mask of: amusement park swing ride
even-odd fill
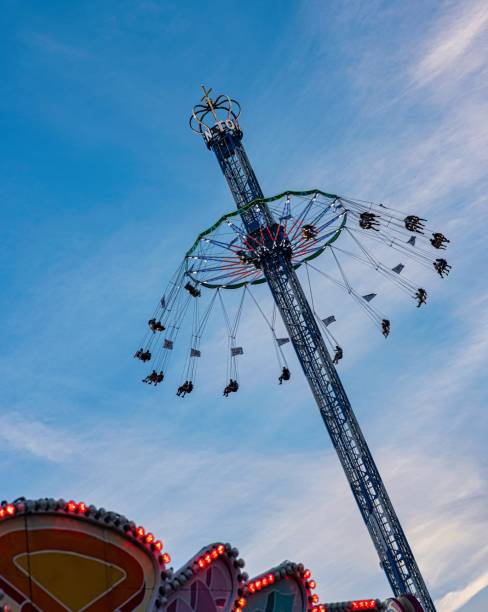
[[[428,228],[425,219],[386,206],[313,189],[302,191],[285,191],[273,197],[264,196],[242,144],[243,133],[239,125],[240,107],[238,102],[222,94],[215,98],[202,86],[204,95],[190,117],[190,127],[202,136],[207,148],[214,153],[234,198],[236,209],[224,215],[198,236],[188,250],[148,323],[148,329],[135,357],[143,362],[150,362],[152,370],[142,382],[157,386],[164,380],[177,337],[188,312],[192,313],[191,341],[177,395],[183,397],[194,391],[198,361],[201,357],[201,339],[212,310],[218,303],[222,310],[228,335],[228,381],[223,392],[226,397],[239,390],[238,357],[243,354],[243,347],[237,345],[236,336],[246,295],[256,305],[270,329],[281,369],[279,382],[286,384],[291,375],[283,349],[288,342],[293,346],[376,550],[383,570],[396,597],[405,594],[416,597],[426,612],[435,612],[435,607],[335,367],[343,357],[343,350],[329,327],[336,319],[316,312],[312,292],[311,273],[324,277],[348,294],[387,338],[390,332],[391,321],[375,307],[376,293],[362,294],[355,289],[345,269],[344,259],[354,260],[399,287],[420,308],[426,305],[428,292],[403,274],[407,259],[445,278],[451,268],[443,253],[449,241],[442,233]],[[267,316],[255,295],[255,286],[267,284],[274,301],[273,313]],[[225,294],[232,290],[241,291],[235,316],[231,316],[225,305]],[[394,265],[383,263],[373,251],[375,246],[395,257]],[[309,302],[298,276],[299,269],[304,271],[311,297]],[[280,338],[275,331],[278,312],[288,335]],[[322,270],[318,261],[328,255],[330,265]]]

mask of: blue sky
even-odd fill
[[[452,238],[448,257],[454,268],[448,282],[429,277],[432,299],[422,312],[393,290],[355,276],[365,289],[379,289],[395,329],[387,343],[342,297],[319,285],[317,297],[325,314],[341,312],[336,330],[346,350],[341,372],[358,417],[439,610],[486,610],[488,593],[488,490],[486,388],[488,341],[486,257],[488,130],[488,10],[484,2],[222,2],[205,5],[193,1],[37,2],[6,0],[2,5],[0,188],[2,215],[0,316],[2,330],[0,427],[2,498],[56,496],[85,500],[132,516],[164,539],[178,566],[209,541],[229,540],[239,547],[252,575],[286,558],[304,562],[314,571],[322,601],[388,595],[389,589],[308,389],[290,355],[294,379],[285,392],[276,385],[276,365],[255,312],[248,308],[242,326],[242,390],[227,401],[220,397],[225,368],[222,322],[210,325],[196,393],[180,402],[173,396],[180,371],[176,362],[173,381],[156,390],[140,384],[141,366],[131,358],[166,281],[197,234],[233,205],[215,159],[186,125],[201,82],[240,99],[246,147],[266,196],[288,189],[315,188],[387,203],[410,212],[418,211]]]

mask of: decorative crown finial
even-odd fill
[[[210,96],[212,88],[207,89],[204,85],[200,85],[204,95],[201,99],[202,104],[197,104],[193,109],[190,119],[190,126],[192,130],[204,136],[208,142],[212,139],[212,132],[239,129],[238,119],[241,111],[240,103],[226,95],[220,95],[213,100]],[[208,115],[213,117],[213,121],[209,121]]]

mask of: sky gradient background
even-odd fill
[[[78,499],[127,514],[164,539],[177,567],[208,541],[230,541],[239,548],[251,576],[287,558],[305,563],[314,573],[323,602],[389,594],[388,586],[307,385],[290,355],[293,379],[286,388],[276,385],[277,368],[271,343],[255,312],[247,308],[239,340],[246,350],[241,362],[241,392],[226,400],[220,396],[225,376],[225,339],[222,321],[214,320],[204,344],[198,389],[183,401],[174,397],[181,367],[177,360],[171,377],[157,390],[139,383],[144,369],[131,358],[162,288],[197,234],[234,206],[216,161],[186,124],[202,82],[241,100],[244,143],[266,196],[288,189],[315,188],[377,201],[426,217],[452,240],[447,257],[454,268],[448,281],[428,275],[429,305],[420,311],[401,294],[357,272],[358,291],[377,290],[394,328],[388,342],[341,296],[320,285],[316,297],[324,315],[337,314],[336,332],[346,352],[340,371],[359,420],[422,571],[441,612],[488,610],[488,475],[486,389],[488,338],[486,263],[488,128],[488,10],[486,2],[352,2],[169,2],[165,1],[43,2],[6,0],[2,3],[0,188],[2,223],[0,278],[1,355],[0,466],[2,498],[56,496]]]

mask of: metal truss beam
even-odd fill
[[[426,612],[435,612],[435,608],[380,475],[327,349],[313,313],[287,254],[279,249],[273,249],[262,255],[261,264],[270,289],[320,411],[321,416],[332,440],[360,511],[372,539],[380,560],[380,565],[384,571],[395,595],[412,594],[421,602]],[[239,129],[213,129],[209,147],[214,151],[238,208],[264,196],[241,143],[242,133]],[[275,221],[266,205],[262,204],[253,210],[243,212],[242,217],[247,230],[250,234],[261,227],[271,226]]]

